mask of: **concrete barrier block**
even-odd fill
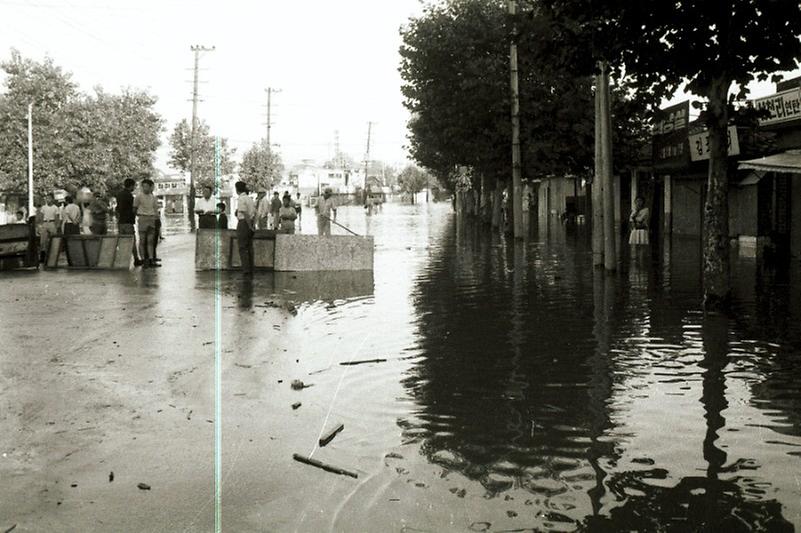
[[[119,269],[129,269],[130,267],[133,256],[134,236],[120,236],[117,241],[114,259],[112,268]]]
[[[215,250],[215,241],[217,237],[215,230],[197,230],[195,264],[196,270],[212,270],[216,269]],[[275,236],[274,232],[258,231],[254,235],[254,266],[258,269],[272,269],[274,261]],[[225,270],[241,268],[236,230],[220,230],[219,237],[220,268]]]
[[[98,239],[85,238],[83,240],[85,255],[86,266],[94,268],[98,265],[99,253],[100,253],[101,241]]]
[[[117,246],[117,238],[104,238],[99,240],[100,247],[99,249],[97,262],[96,266],[99,268],[105,268],[109,269],[113,267],[114,258]]]
[[[83,242],[81,239],[68,238],[66,241],[66,247],[68,256],[69,264],[74,267],[84,267],[89,266],[87,262],[86,255],[84,251]]]
[[[216,244],[219,241],[220,269],[230,269],[231,243],[232,239],[236,234],[236,230],[222,230],[206,229],[198,229],[196,235],[195,264],[196,270],[215,270],[217,263],[216,255],[217,251]]]
[[[333,236],[305,235],[294,235],[278,234],[276,238],[274,269],[278,271],[346,271],[373,270],[374,248],[374,237],[364,236],[337,235]]]
[[[47,268],[56,268],[58,267],[61,254],[63,246],[63,237],[58,236],[56,237],[52,237],[49,244],[49,249],[47,255],[47,262],[46,264]]]

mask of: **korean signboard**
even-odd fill
[[[768,97],[756,99],[754,103],[755,108],[759,110],[763,109],[769,111],[769,116],[759,120],[760,125],[771,125],[801,119],[801,88],[796,87],[788,90],[777,93]]]
[[[706,160],[710,159],[709,136],[708,130],[703,131],[689,136],[690,154],[692,162]],[[739,141],[736,126],[729,126],[727,131],[728,145],[728,156],[740,155]]]
[[[689,164],[690,160],[688,141],[689,101],[678,104],[655,112],[652,132],[653,140],[653,161],[656,168],[661,170],[684,168]]]

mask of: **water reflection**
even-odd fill
[[[790,290],[793,278],[757,270],[752,263],[740,262],[734,267],[736,311],[732,318],[704,315],[700,309],[700,248],[699,243],[674,239],[646,258],[624,256],[622,272],[614,276],[594,270],[583,238],[551,227],[539,228],[541,238],[525,244],[508,241],[473,223],[453,221],[413,291],[421,356],[403,382],[417,409],[398,420],[406,443],[417,442],[429,461],[481,484],[489,497],[503,494],[532,502],[538,529],[655,529],[784,530],[801,521],[797,482],[792,472],[800,468],[801,337],[797,291]]]

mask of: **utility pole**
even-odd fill
[[[272,87],[268,87],[265,91],[267,93],[266,128],[266,138],[268,161],[269,165],[270,179],[271,186],[275,181],[273,173],[272,144],[271,143],[272,116],[271,107],[272,109],[272,94],[280,92],[280,89],[276,89]]]
[[[194,206],[195,204],[195,172],[197,140],[196,138],[198,125],[197,114],[198,94],[199,58],[201,52],[209,51],[213,51],[215,47],[207,47],[200,45],[193,45],[189,48],[194,54],[193,98],[191,134],[190,169],[190,183],[188,203],[190,226],[191,231],[195,230]]]
[[[334,135],[334,163],[337,168],[341,168],[344,166],[340,146],[339,130],[335,130]]]
[[[615,271],[617,266],[615,214],[614,216],[615,193],[612,160],[611,111],[610,104],[609,71],[607,63],[602,62],[600,77],[600,114],[599,118],[601,130],[601,166],[603,186],[603,207],[604,245],[604,265],[607,271]]]
[[[593,266],[598,267],[604,266],[604,243],[603,202],[603,187],[601,153],[602,136],[601,131],[601,86],[600,75],[595,75],[594,111],[595,120],[594,127],[594,176],[591,188],[592,210],[592,246]]]
[[[368,192],[368,171],[370,158],[371,135],[373,122],[368,122],[367,144],[366,149],[365,164],[364,187],[364,193],[365,195],[364,200],[366,201],[367,196]]]
[[[508,6],[509,14],[513,22],[510,46],[510,69],[511,103],[512,147],[512,196],[513,234],[515,239],[522,239],[524,235],[524,228],[522,214],[522,181],[521,170],[519,100],[517,37],[517,29],[515,21],[517,9],[517,0],[508,0]]]
[[[27,118],[28,124],[28,218],[33,215],[34,203],[33,165],[33,148],[32,144],[33,140],[32,135],[32,112],[33,104],[29,102]]]

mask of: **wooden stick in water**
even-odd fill
[[[293,459],[299,462],[313,466],[335,474],[358,478],[358,474],[354,472],[324,463],[320,461],[297,454],[293,454]]]
[[[354,361],[342,362],[338,363],[343,366],[353,366],[362,364],[377,363],[386,362],[388,359],[372,359],[370,360],[364,360]]]
[[[336,425],[335,424],[334,428],[322,435],[319,440],[319,446],[322,447],[326,446],[336,435],[344,429],[344,424],[340,423]]]

